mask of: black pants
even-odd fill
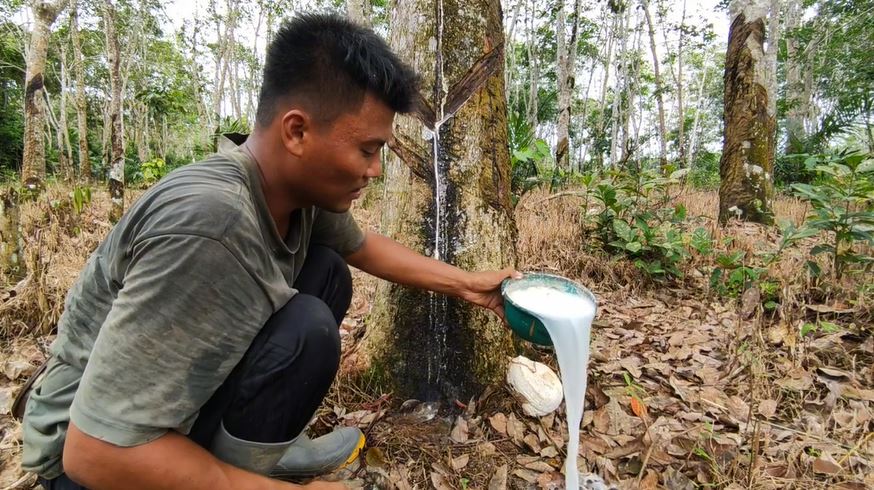
[[[300,292],[269,319],[240,362],[220,387],[202,408],[188,437],[206,449],[223,420],[227,431],[240,439],[269,443],[288,441],[301,433],[323,400],[337,372],[340,356],[340,343],[338,327],[350,306],[352,291],[351,275],[345,261],[335,252],[325,247],[312,246],[294,287]],[[39,479],[45,490],[85,490],[62,474],[51,481]]]

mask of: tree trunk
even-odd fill
[[[67,119],[67,74],[66,51],[64,44],[61,44],[60,49],[61,73],[61,81],[59,99],[58,135],[59,151],[59,168],[62,178],[66,182],[71,182],[73,178],[72,159],[72,151],[70,143],[68,122]]]
[[[802,78],[802,62],[796,30],[800,25],[802,15],[801,0],[787,0],[785,15],[786,43],[786,138],[785,154],[803,153],[803,142],[806,138],[804,123],[804,117],[806,108],[802,102],[804,91],[804,84]]]
[[[575,69],[575,59],[578,29],[578,23],[580,0],[574,1],[573,23],[570,39],[566,41],[566,17],[564,11],[564,0],[560,0],[556,27],[557,53],[558,101],[558,112],[557,141],[555,153],[555,159],[557,167],[564,170],[570,170],[569,126],[571,119],[572,91],[574,87]]]
[[[503,33],[499,0],[412,0],[400,3],[393,12],[391,44],[401,57],[411,63],[423,79],[423,96],[428,106],[417,119],[400,116],[398,120],[392,155],[386,165],[386,196],[382,222],[383,232],[415,250],[469,270],[502,268],[515,262],[514,233],[510,200],[509,160],[503,61]],[[507,330],[489,313],[458,300],[385,283],[368,324],[367,348],[371,356],[371,372],[391,385],[396,397],[404,398],[466,400],[483,386],[501,379],[513,344]]]
[[[699,131],[699,125],[702,108],[704,104],[704,92],[706,88],[709,71],[709,52],[705,54],[702,66],[702,73],[701,80],[696,100],[695,114],[690,137],[690,143],[687,150],[690,161],[694,163],[697,153],[698,142],[700,138]]]
[[[111,0],[104,0],[103,7],[103,13],[110,77],[109,127],[110,155],[109,189],[111,201],[110,221],[114,223],[120,219],[124,210],[124,148],[122,128],[122,107],[120,69],[120,50],[118,36],[116,28],[116,10]]]
[[[734,215],[745,220],[769,224],[774,220],[771,211],[773,196],[772,176],[773,172],[776,126],[771,81],[773,66],[768,65],[763,46],[770,7],[768,0],[734,0],[730,7],[732,20],[726,57],[724,78],[725,88],[724,105],[725,121],[723,154],[720,162],[719,221],[723,224]]]
[[[686,1],[683,0],[679,39],[677,56],[678,72],[677,76],[678,128],[678,161],[680,166],[687,167],[686,157],[685,136],[685,121],[684,96],[683,90],[684,86],[683,69],[683,52],[685,36],[685,27]]]
[[[643,0],[642,4],[647,24],[652,57],[655,82],[655,93],[657,105],[659,128],[659,156],[661,167],[665,168],[667,164],[667,135],[663,96],[664,90],[664,86],[660,71],[660,67],[655,40],[655,32],[654,27],[649,9],[649,4],[647,0]]]
[[[538,84],[540,76],[539,68],[538,55],[536,48],[536,40],[537,32],[535,28],[534,21],[536,14],[536,2],[532,0],[529,16],[529,26],[527,38],[527,46],[529,65],[528,65],[530,77],[529,84],[528,105],[527,103],[529,125],[536,131],[538,120]]]
[[[25,277],[25,263],[22,256],[22,236],[20,224],[19,201],[19,195],[13,186],[8,186],[0,197],[0,272],[6,275],[13,282]]]
[[[38,192],[43,188],[46,167],[43,134],[45,123],[44,73],[51,26],[61,11],[65,8],[67,0],[57,0],[51,3],[35,0],[31,5],[34,16],[34,25],[27,54],[25,79],[24,130],[22,173],[22,184],[31,191]]]
[[[87,106],[85,94],[84,69],[78,22],[78,5],[77,0],[73,0],[70,15],[70,32],[73,49],[73,67],[76,90],[75,100],[77,116],[77,131],[79,154],[79,177],[86,182],[92,179],[87,128]]]
[[[347,0],[346,7],[347,17],[354,22],[362,26],[371,27],[371,0]]]

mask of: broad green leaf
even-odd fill
[[[639,252],[642,248],[642,244],[638,242],[629,242],[625,247],[627,250],[633,253]]]

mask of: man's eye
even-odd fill
[[[361,151],[363,155],[367,157],[371,157],[375,155],[377,153],[374,151],[369,151],[362,149]]]

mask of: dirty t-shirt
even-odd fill
[[[257,166],[239,148],[173,172],[141,197],[94,252],[68,295],[46,374],[30,396],[23,427],[23,468],[49,479],[61,474],[61,455],[69,420],[90,436],[124,447],[146,444],[172,429],[187,435],[200,409],[236,365],[268,318],[294,296],[293,283],[303,264],[309,244],[323,244],[346,256],[362,245],[364,236],[348,213],[335,214],[314,207],[295,211],[288,235],[282,240],[268,212]]]

